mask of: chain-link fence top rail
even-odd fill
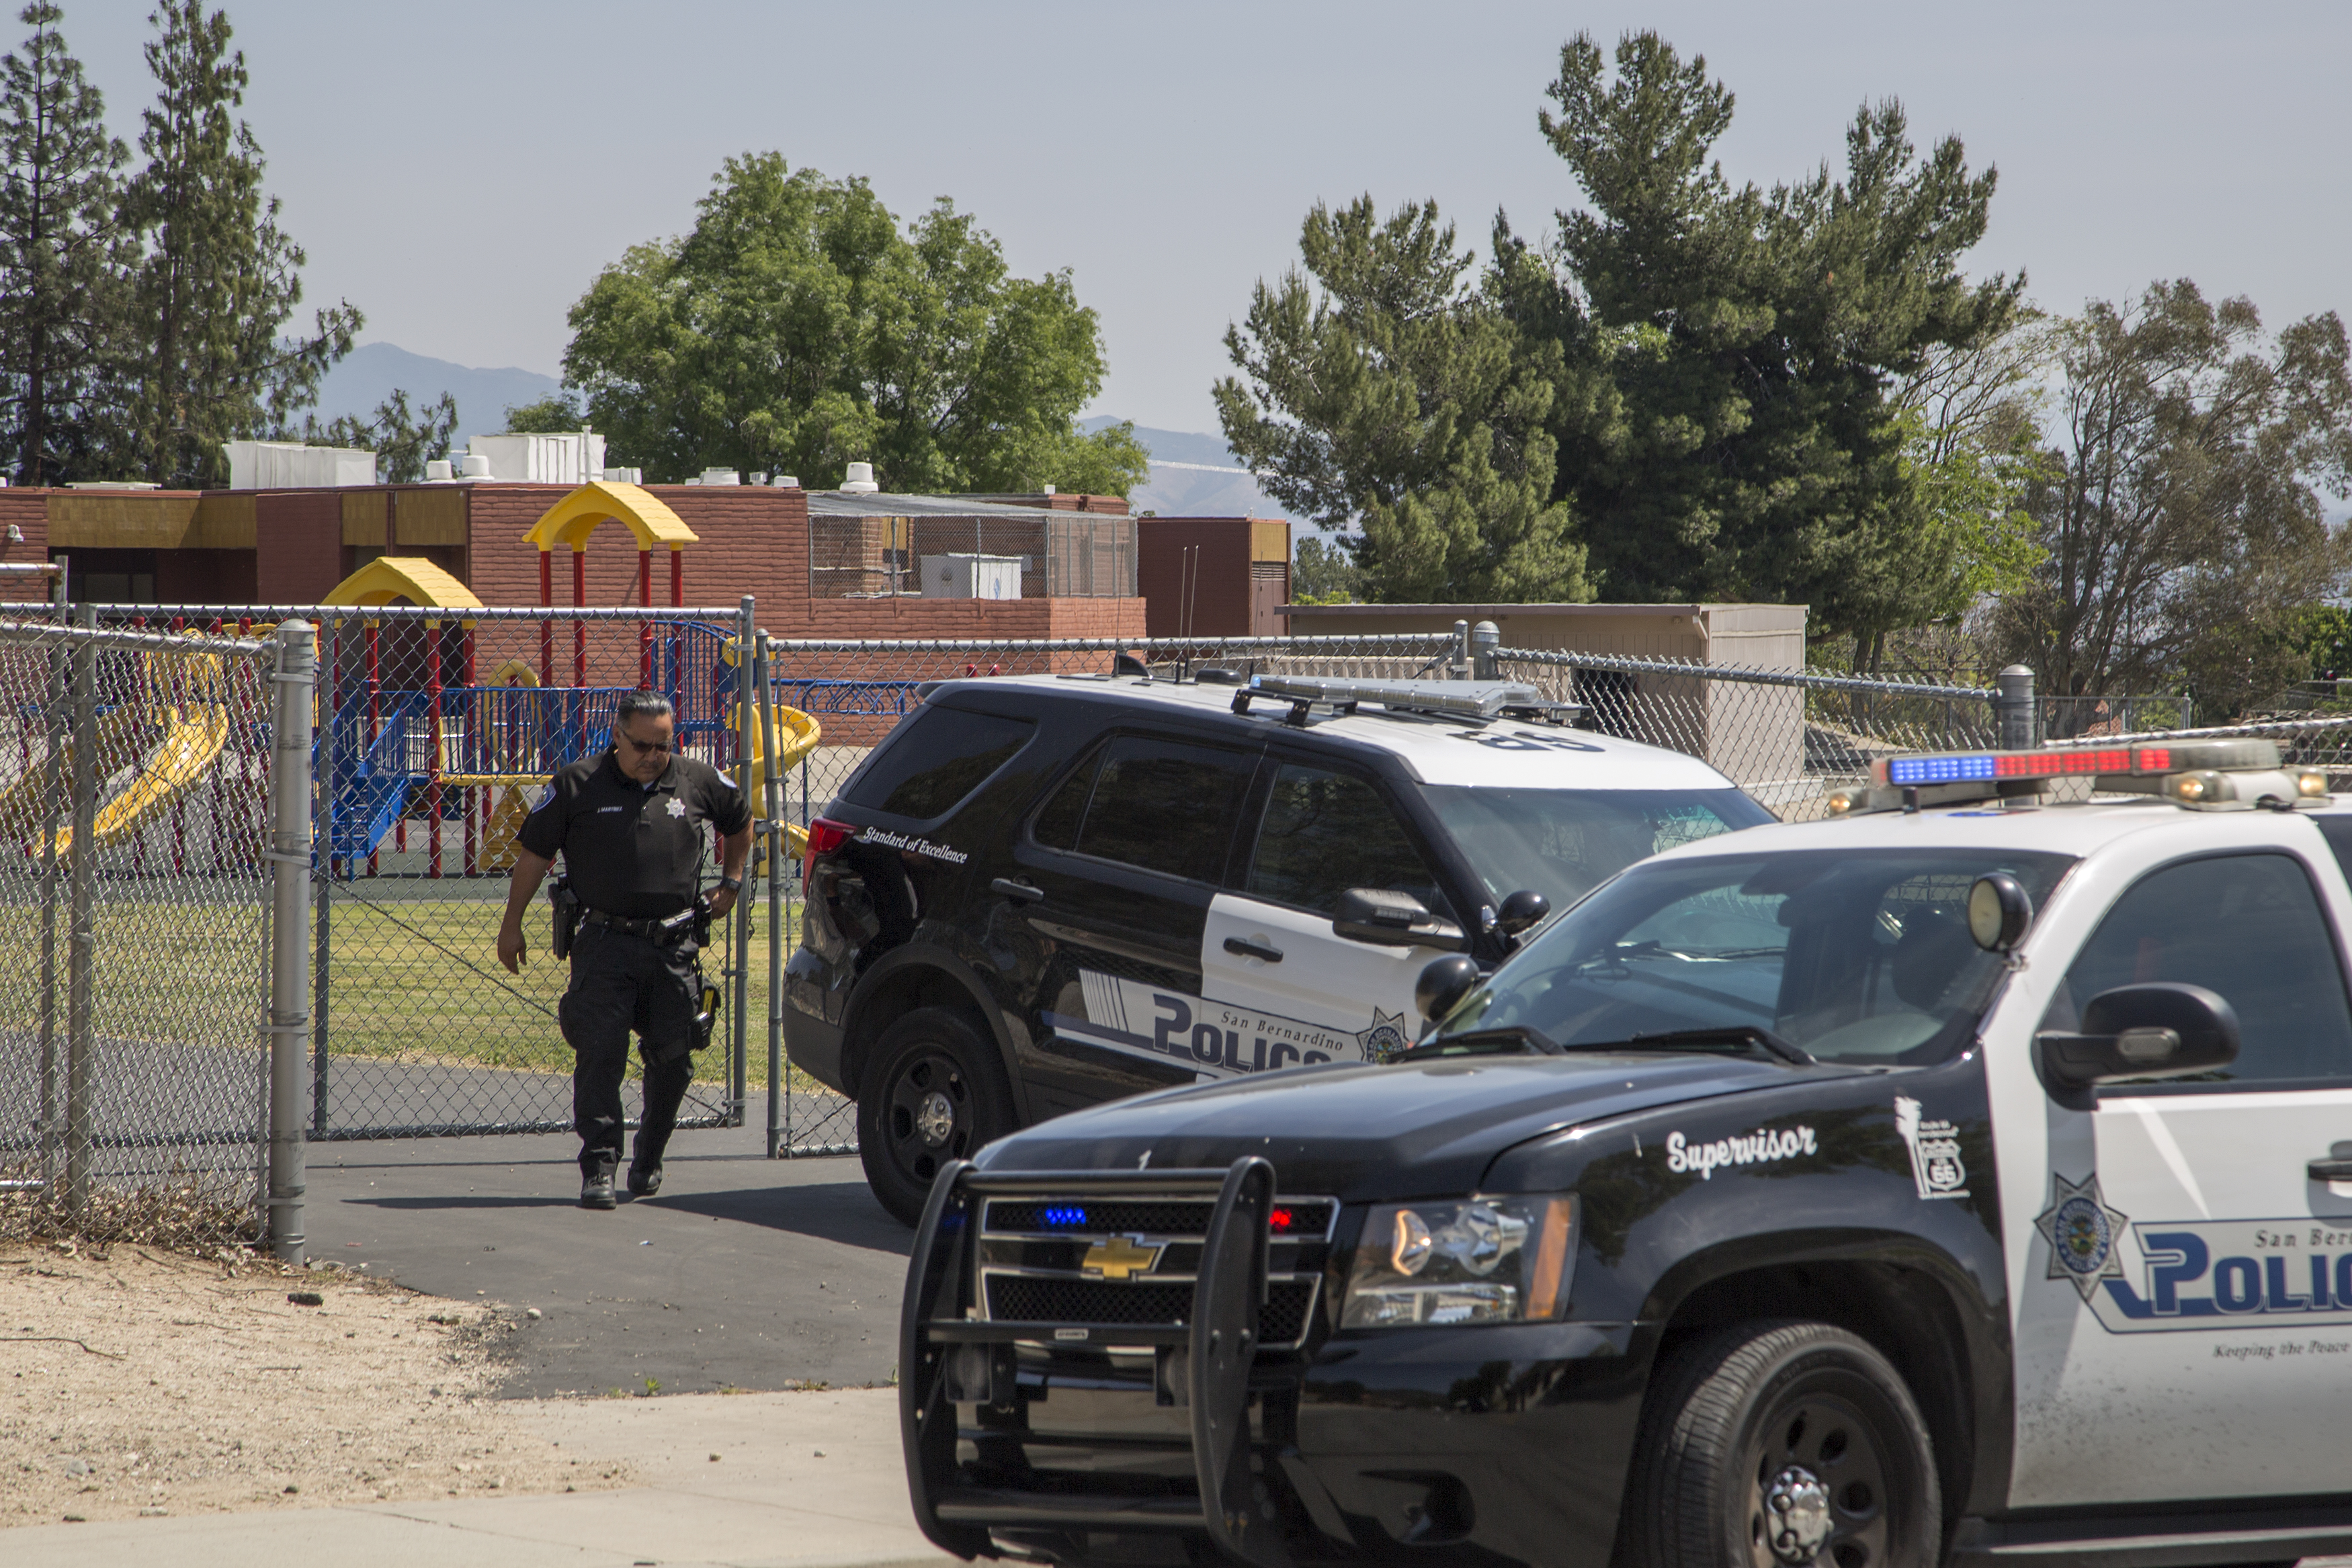
[[[244,638],[81,630],[54,622],[0,620],[0,1232],[134,1237],[199,1246],[257,1237],[267,1137],[268,863],[272,645]]]

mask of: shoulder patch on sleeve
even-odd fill
[[[551,780],[536,787],[528,799],[527,813],[535,813],[545,807],[554,798],[554,788]]]
[[[735,782],[730,774],[724,770],[714,768],[713,772],[718,781],[729,789],[736,788]]]

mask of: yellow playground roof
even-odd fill
[[[382,557],[365,564],[329,592],[320,602],[330,606],[374,607],[404,599],[418,606],[478,610],[483,604],[463,582],[425,558]]]
[[[542,553],[565,544],[575,551],[584,550],[589,535],[604,520],[618,520],[633,533],[642,551],[664,545],[675,551],[699,539],[670,507],[637,485],[599,480],[581,486],[543,514],[525,538]]]

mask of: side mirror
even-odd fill
[[[1979,947],[1988,952],[2009,953],[2023,939],[2034,913],[2030,897],[2017,879],[2002,872],[1978,877],[1969,892],[1966,909],[1969,934]]]
[[[1336,901],[1332,928],[1337,936],[1387,946],[1426,946],[1460,951],[1467,943],[1460,926],[1434,916],[1420,900],[1408,894],[1385,889],[1358,888],[1342,893]]]
[[[1497,926],[1504,935],[1514,936],[1541,922],[1551,912],[1549,899],[1542,894],[1530,890],[1520,890],[1507,896],[1503,902],[1497,914]]]
[[[1425,1019],[1433,1024],[1449,1014],[1479,982],[1481,976],[1475,962],[1464,955],[1456,954],[1434,960],[1424,967],[1415,982],[1414,995],[1417,1007]]]
[[[2080,1032],[2044,1030],[2035,1036],[2037,1064],[2048,1090],[2064,1104],[2088,1109],[2095,1085],[2174,1078],[2230,1065],[2241,1052],[2241,1028],[2233,1008],[2220,995],[2203,988],[2181,983],[2147,983],[2113,988],[2096,995],[2084,1007]]]

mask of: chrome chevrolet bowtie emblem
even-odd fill
[[[1165,1249],[1165,1244],[1148,1244],[1139,1236],[1112,1236],[1094,1242],[1082,1260],[1082,1271],[1088,1277],[1122,1281],[1154,1268]]]

